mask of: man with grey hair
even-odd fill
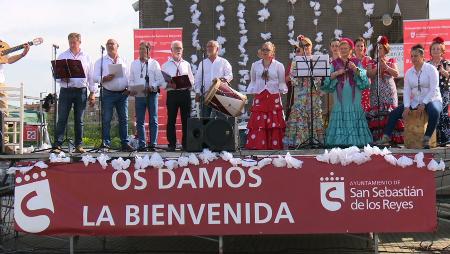
[[[102,84],[103,88],[102,95],[102,119],[103,127],[102,131],[103,141],[102,140],[104,149],[109,149],[111,144],[111,135],[110,137],[111,122],[114,108],[116,109],[119,125],[119,134],[121,141],[121,151],[130,152],[134,150],[129,144],[128,135],[128,84],[129,70],[127,62],[118,52],[119,45],[115,39],[108,39],[106,43],[107,56],[103,56],[95,62],[94,75],[94,81]],[[110,65],[115,65],[121,68],[123,71],[116,73],[110,73]]]
[[[84,153],[85,151],[82,146],[83,130],[84,123],[83,122],[84,114],[88,98],[87,91],[89,88],[89,103],[92,107],[95,103],[95,93],[97,88],[93,80],[93,66],[90,57],[80,48],[81,42],[81,35],[77,33],[71,33],[68,35],[69,49],[59,55],[58,60],[63,59],[67,59],[80,60],[85,74],[85,78],[58,79],[57,81],[60,85],[58,112],[58,117],[56,129],[56,139],[53,145],[53,151],[57,153],[61,151],[61,146],[64,139],[64,135],[70,111],[73,104],[74,112],[75,147],[75,152],[80,153]]]
[[[180,111],[182,124],[182,146],[184,151],[186,148],[187,121],[190,116],[191,108],[191,91],[192,87],[178,89],[173,81],[171,80],[162,85],[167,91],[167,112],[168,116],[167,123],[167,129],[166,133],[169,144],[168,149],[170,151],[175,151],[177,141],[176,138],[176,128],[175,126],[179,108]],[[183,45],[181,41],[173,41],[171,44],[171,50],[172,56],[167,62],[162,65],[162,71],[172,77],[187,75],[189,78],[191,85],[194,84],[194,77],[189,63],[182,58],[183,52]]]
[[[232,67],[228,61],[222,57],[218,56],[220,47],[217,41],[211,40],[206,45],[208,57],[201,62],[195,76],[195,82],[196,102],[200,102],[200,98],[206,94],[212,85],[213,79],[223,79],[229,82],[233,79]],[[204,105],[202,113],[202,117],[211,117],[213,111],[211,107]],[[216,114],[215,110],[213,115],[217,115]]]

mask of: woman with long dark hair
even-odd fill
[[[445,48],[444,39],[440,37],[435,37],[430,47],[430,51],[431,59],[429,63],[436,67],[439,73],[439,87],[443,102],[443,109],[441,113],[439,118],[439,122],[436,130],[438,142],[440,146],[446,146],[450,141],[450,118],[449,114],[450,88],[449,84],[450,70],[450,62],[444,58],[445,52]]]
[[[378,40],[378,49],[380,69],[379,77],[375,80],[378,82],[372,84],[371,89],[371,105],[372,105],[369,116],[369,127],[372,132],[374,140],[378,140],[382,138],[383,134],[383,129],[386,127],[389,113],[393,110],[398,107],[398,98],[396,84],[394,78],[397,78],[399,74],[395,58],[388,58],[387,55],[390,51],[390,46],[387,37],[381,36]],[[404,123],[400,118],[396,124],[391,137],[391,142],[398,144],[403,144],[403,137]],[[376,71],[377,66],[374,66]]]

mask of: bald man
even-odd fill
[[[128,133],[128,86],[129,70],[127,62],[123,57],[119,56],[118,51],[119,45],[115,39],[109,39],[106,43],[106,47],[107,55],[97,60],[94,69],[94,81],[103,85],[102,108],[102,118],[103,128],[102,132],[103,136],[103,146],[105,149],[109,149],[111,145],[111,135],[110,137],[111,122],[114,108],[115,108],[118,116],[119,128],[119,134],[121,141],[121,151],[128,152],[134,151],[133,147],[129,146]],[[121,76],[116,73],[110,73],[110,65],[121,65],[123,75]]]

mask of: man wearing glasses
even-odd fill
[[[162,71],[172,78],[180,76],[187,75],[189,79],[191,86],[177,89],[177,87],[173,80],[166,82],[161,86],[167,90],[167,102],[166,100],[168,118],[167,121],[167,137],[169,144],[168,151],[175,151],[177,142],[176,137],[176,127],[175,127],[178,110],[180,110],[182,125],[182,146],[184,151],[186,148],[187,120],[190,116],[191,108],[191,94],[192,84],[194,84],[194,77],[189,63],[182,58],[183,54],[183,45],[181,41],[173,41],[171,44],[171,57],[167,62],[162,65]]]

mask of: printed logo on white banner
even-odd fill
[[[49,182],[46,178],[46,171],[41,171],[16,177],[15,197],[14,206],[14,215],[15,223],[23,230],[30,233],[38,233],[43,231],[49,227],[50,223],[50,218],[54,211],[54,205],[52,199]]]
[[[336,177],[332,171],[329,177],[320,177],[320,190],[321,200],[322,206],[326,209],[330,211],[336,211],[342,208],[342,206],[345,201],[345,190],[344,177]]]

